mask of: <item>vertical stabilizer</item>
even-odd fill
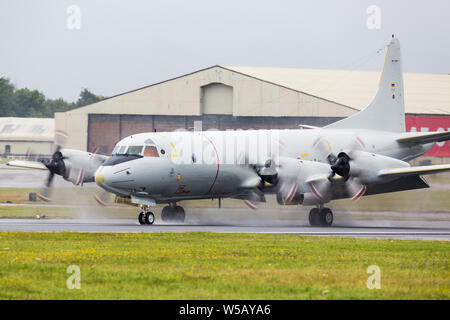
[[[349,117],[331,124],[325,128],[351,128],[368,129],[395,132],[405,132],[405,118],[404,95],[402,74],[400,42],[394,36],[387,47],[385,60],[377,94],[370,104],[358,113]]]

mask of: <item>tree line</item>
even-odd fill
[[[57,99],[49,99],[45,97],[45,95],[37,90],[31,90],[27,88],[18,89],[11,83],[9,79],[0,77],[0,117],[25,117],[48,118],[53,118],[55,112],[62,112],[87,105],[104,99],[103,96],[97,95],[84,88],[80,93],[78,100],[75,102],[68,102],[61,98]]]

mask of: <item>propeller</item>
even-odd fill
[[[36,154],[32,148],[27,148],[24,160],[34,162],[39,161],[39,155],[37,153]]]
[[[269,158],[265,163],[257,172],[263,181],[267,182],[277,187],[277,200],[279,204],[285,204],[291,202],[294,198],[296,194],[298,187],[296,180],[296,178],[298,171],[298,165],[296,160],[281,158],[279,158],[276,160]]]
[[[103,190],[102,192],[93,195],[94,200],[101,206],[106,206],[106,203],[109,197],[109,193],[107,191]]]
[[[65,157],[63,155],[61,151],[62,148],[65,144],[68,136],[67,133],[61,130],[55,130],[55,142],[56,148],[50,159],[42,159],[41,161],[47,169],[48,169],[49,173],[45,182],[45,185],[37,195],[37,197],[46,202],[51,202],[52,185],[55,174],[63,176],[66,174],[66,166],[64,162]]]
[[[359,137],[355,136],[352,140],[352,144],[350,148],[347,152],[340,152],[336,157],[332,152],[332,147],[328,140],[327,140],[320,136],[313,144],[313,148],[320,160],[326,160],[330,165],[330,169],[331,171],[327,179],[313,180],[310,184],[311,191],[317,199],[322,200],[330,196],[333,183],[336,175],[343,178],[342,186],[347,195],[354,201],[358,200],[364,194],[367,189],[367,187],[360,182],[357,177],[353,177],[350,173],[351,169],[351,162],[356,156],[355,150],[364,150],[365,146],[363,142]],[[334,184],[339,185],[339,184],[336,180]]]

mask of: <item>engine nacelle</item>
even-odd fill
[[[350,175],[359,179],[361,183],[366,184],[388,182],[396,178],[379,178],[379,171],[383,169],[390,168],[396,168],[411,167],[408,163],[394,158],[372,153],[364,151],[353,151],[351,156],[350,165]]]
[[[61,152],[64,158],[63,160],[65,168],[65,171],[63,175],[64,179],[73,183],[74,184],[78,184],[88,182],[95,182],[95,173],[97,170],[107,158],[106,156],[91,153],[77,150],[69,149],[62,149]]]
[[[278,178],[279,176],[279,189],[277,193],[277,202],[281,205],[295,205],[304,204],[305,200],[309,198],[308,194],[312,193],[310,187],[306,182],[312,175],[322,175],[326,176],[330,175],[331,171],[329,164],[320,162],[288,158],[280,158],[279,163]],[[296,192],[293,194],[290,192]]]
[[[291,200],[288,201],[284,199],[281,193],[277,193],[276,195],[277,203],[280,205],[299,205],[303,204],[304,198],[304,194],[299,193],[295,193]]]

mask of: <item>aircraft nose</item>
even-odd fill
[[[105,178],[103,174],[101,173],[97,173],[95,176],[95,182],[100,185],[100,184],[104,183]]]
[[[101,166],[96,172],[94,176],[96,184],[101,188],[109,192],[113,192],[117,191],[116,188],[111,187],[111,171],[109,167],[105,167]]]
[[[115,167],[111,166],[101,166],[96,172],[94,176],[96,184],[101,188],[109,192],[117,193],[118,192],[123,193],[125,188],[126,190],[129,186],[129,182],[132,181],[124,179],[124,175],[128,175],[126,176],[129,177],[129,171],[127,170],[125,171]]]
[[[110,173],[108,169],[108,167],[100,166],[97,171],[96,171],[94,176],[96,184],[100,187],[103,188],[107,187],[109,184],[110,177]]]

